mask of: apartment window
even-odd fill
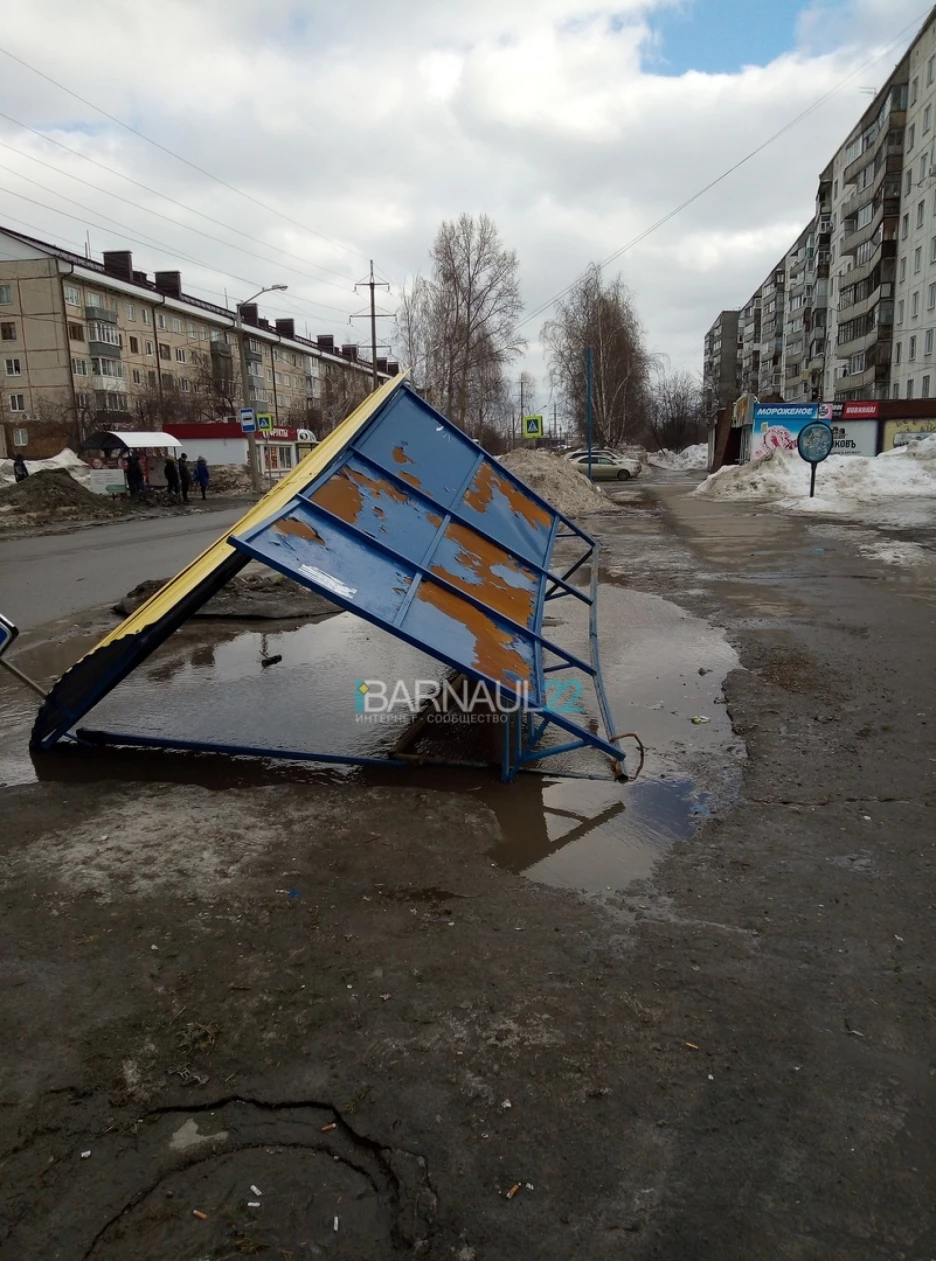
[[[248,349],[256,353],[262,353],[260,343],[257,339],[249,338],[248,341]]]
[[[915,318],[919,316],[919,303],[920,295],[919,291],[915,291],[911,297],[911,318]]]
[[[88,364],[87,360],[80,358],[72,358],[71,362],[73,375],[78,376],[88,376]]]
[[[9,358],[5,360],[5,374],[8,376],[17,376],[21,375],[21,362],[19,358]]]
[[[925,204],[922,199],[918,204],[917,209],[916,225],[918,229],[923,226],[925,210]]]
[[[172,320],[172,331],[177,334],[181,334],[183,330],[182,320],[174,317]]]
[[[897,301],[897,308],[896,323],[899,325],[903,323],[904,319],[904,308],[905,304],[903,299]]]
[[[912,378],[907,380],[906,393],[906,398],[909,400],[914,398],[914,381]]]
[[[895,348],[895,363],[900,364],[902,360],[902,341],[897,341]]]
[[[907,129],[907,134],[906,132],[907,140],[906,146],[908,153],[913,149],[915,140],[915,124],[911,124]]]
[[[177,348],[175,353],[176,361],[184,364],[186,361],[186,352],[184,348]]]
[[[915,274],[920,272],[922,265],[922,247],[916,247],[914,254],[914,272]]]
[[[906,278],[906,264],[907,262],[906,257],[901,257],[899,264],[899,282],[904,282]]]
[[[121,337],[117,329],[111,323],[93,321],[88,324],[88,340],[115,346],[121,346]]]
[[[188,326],[188,334],[189,340],[198,340],[198,331],[195,325],[190,323]]]
[[[13,300],[12,295],[12,286],[0,284],[0,304],[11,304]]]
[[[928,104],[924,109],[923,120],[923,133],[928,133],[931,128],[932,120],[932,105]]]
[[[157,313],[156,322],[158,329],[163,330],[167,330],[167,323],[165,315],[162,311]]]
[[[925,334],[924,351],[925,355],[929,356],[933,353],[934,343],[934,329],[930,328]]]
[[[118,360],[103,358],[91,358],[91,370],[93,375],[111,377],[123,378],[125,373],[123,364]]]
[[[909,233],[909,214],[904,214],[901,224],[901,239],[906,239]]]
[[[936,308],[936,284],[930,284],[928,292],[928,309],[932,309]]]
[[[922,378],[920,398],[930,398],[930,375],[926,375]]]
[[[13,433],[13,445],[17,447],[27,447],[29,442],[28,430],[24,428],[14,428]]]
[[[917,337],[914,335],[909,338],[908,353],[908,362],[914,362],[916,358],[916,353]]]
[[[905,195],[909,195],[912,189],[913,181],[913,174],[912,167],[907,167],[905,174]]]
[[[130,335],[129,338],[129,346],[131,354],[139,354],[139,340],[136,336]]]
[[[72,322],[67,323],[67,333],[70,340],[81,342],[85,341],[84,328],[83,324]]]
[[[91,408],[92,398],[90,393],[79,392],[75,394],[76,401],[76,405],[78,408],[89,409]]]
[[[135,308],[133,304],[127,304],[126,311],[126,316],[128,321],[135,321]]]
[[[161,373],[161,382],[163,387],[169,389],[173,389],[174,379],[172,373],[166,372]]]
[[[895,383],[892,388],[892,399],[899,399],[899,384]]]
[[[156,371],[147,371],[147,380],[149,387],[156,388],[158,384],[158,379]]]
[[[151,340],[146,340],[144,344],[145,348],[145,354],[150,357],[154,355],[154,344]]]
[[[925,152],[920,160],[919,171],[919,183],[922,184],[927,174],[929,155]],[[885,193],[888,191],[885,188]]]
[[[145,326],[150,324],[150,313],[147,308],[143,308],[141,312],[142,323],[143,322]]]
[[[184,378],[180,378],[179,383],[179,387],[182,393],[189,393],[191,389],[190,383],[188,379]]]
[[[164,343],[159,343],[159,357],[164,360],[171,360],[171,351],[169,345]]]
[[[874,208],[873,203],[869,202],[859,210],[856,216],[856,229],[859,229],[869,224],[874,215]]]
[[[141,385],[142,381],[142,372],[138,369],[133,369],[132,374],[132,380],[134,385]]]
[[[81,290],[74,285],[64,284],[64,290],[65,304],[79,308],[82,304],[81,297]]]
[[[5,341],[16,341],[16,326],[14,322],[0,322],[0,340]]]
[[[918,76],[913,79],[911,83],[909,104],[912,106],[917,102],[919,91],[919,78]]]
[[[103,302],[100,294],[92,292],[86,292],[86,302],[87,306],[92,307],[103,308]]]
[[[21,393],[17,394],[9,394],[10,412],[25,412],[26,408],[25,403],[25,396]]]

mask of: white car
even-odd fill
[[[626,481],[640,474],[641,466],[637,460],[619,456],[609,451],[593,449],[591,457],[591,476],[593,481],[602,481],[609,480]],[[566,459],[588,476],[589,453],[576,451],[570,454]]]

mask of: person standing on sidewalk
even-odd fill
[[[178,469],[182,499],[183,503],[188,503],[188,495],[192,481],[192,477],[186,454],[182,453],[179,458]]]
[[[208,466],[204,456],[199,456],[196,461],[194,472],[194,477],[200,488],[202,501],[206,500],[206,492],[210,477]]]
[[[179,492],[179,472],[174,458],[171,455],[167,457],[164,469],[167,485],[167,491],[170,498],[174,500],[178,498]]]
[[[30,475],[24,458],[20,453],[13,459],[13,471],[15,482],[18,483],[24,480]]]

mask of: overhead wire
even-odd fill
[[[818,98],[813,103],[743,157],[613,253],[598,264],[598,269],[602,270],[667,223],[763,151],[827,101],[859,73],[888,53],[893,47],[900,43],[908,31],[919,25],[930,11],[929,5],[921,15],[909,23],[882,49],[856,67],[832,88]],[[587,268],[573,281],[546,302],[542,303],[519,322],[518,328],[539,317],[572,291],[589,273],[592,268]]]
[[[327,285],[345,292],[352,292],[353,282],[349,280],[346,286],[339,285],[335,282],[258,254],[241,246],[224,241],[219,238],[148,207],[142,205],[54,166],[0,141],[1,147],[81,184],[93,190],[167,222],[178,228],[194,233],[227,248],[264,262],[276,268],[303,276],[321,285]],[[56,190],[38,183],[14,168],[0,164],[0,170],[12,171],[21,177],[58,196],[65,196]]]
[[[10,122],[42,140],[143,190],[163,200],[224,229],[250,240],[256,240],[253,235],[203,212],[151,187],[88,155],[14,118],[0,110],[0,117]],[[270,249],[344,280],[353,286],[353,278],[271,243],[265,242]],[[61,168],[53,166],[20,149],[13,148],[12,151],[48,166],[53,170],[70,178],[80,179]],[[170,220],[182,228],[188,226],[178,220]],[[117,194],[107,192],[107,196],[117,196]]]
[[[228,277],[248,285],[257,286],[259,282],[238,275],[232,271],[222,271],[178,250],[143,233],[133,236],[98,223],[94,223],[65,211],[38,201],[14,190],[0,187],[1,191],[51,212],[104,231],[134,244],[154,246],[174,258],[179,258],[219,275]],[[127,226],[98,211],[89,208],[17,172],[18,176],[88,213],[128,231]],[[293,294],[293,299],[306,304],[310,307],[335,312],[347,318],[349,312]]]
[[[22,66],[64,92],[159,150],[231,191],[310,234],[322,239],[351,255],[363,258],[368,257],[360,251],[349,246],[296,220],[216,175],[159,142],[75,91],[0,45],[0,53]]]

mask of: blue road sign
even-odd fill
[[[14,641],[18,634],[18,629],[14,624],[0,614],[0,655],[1,657]]]
[[[253,408],[241,408],[239,412],[239,416],[242,432],[247,433],[256,432],[256,420]]]

